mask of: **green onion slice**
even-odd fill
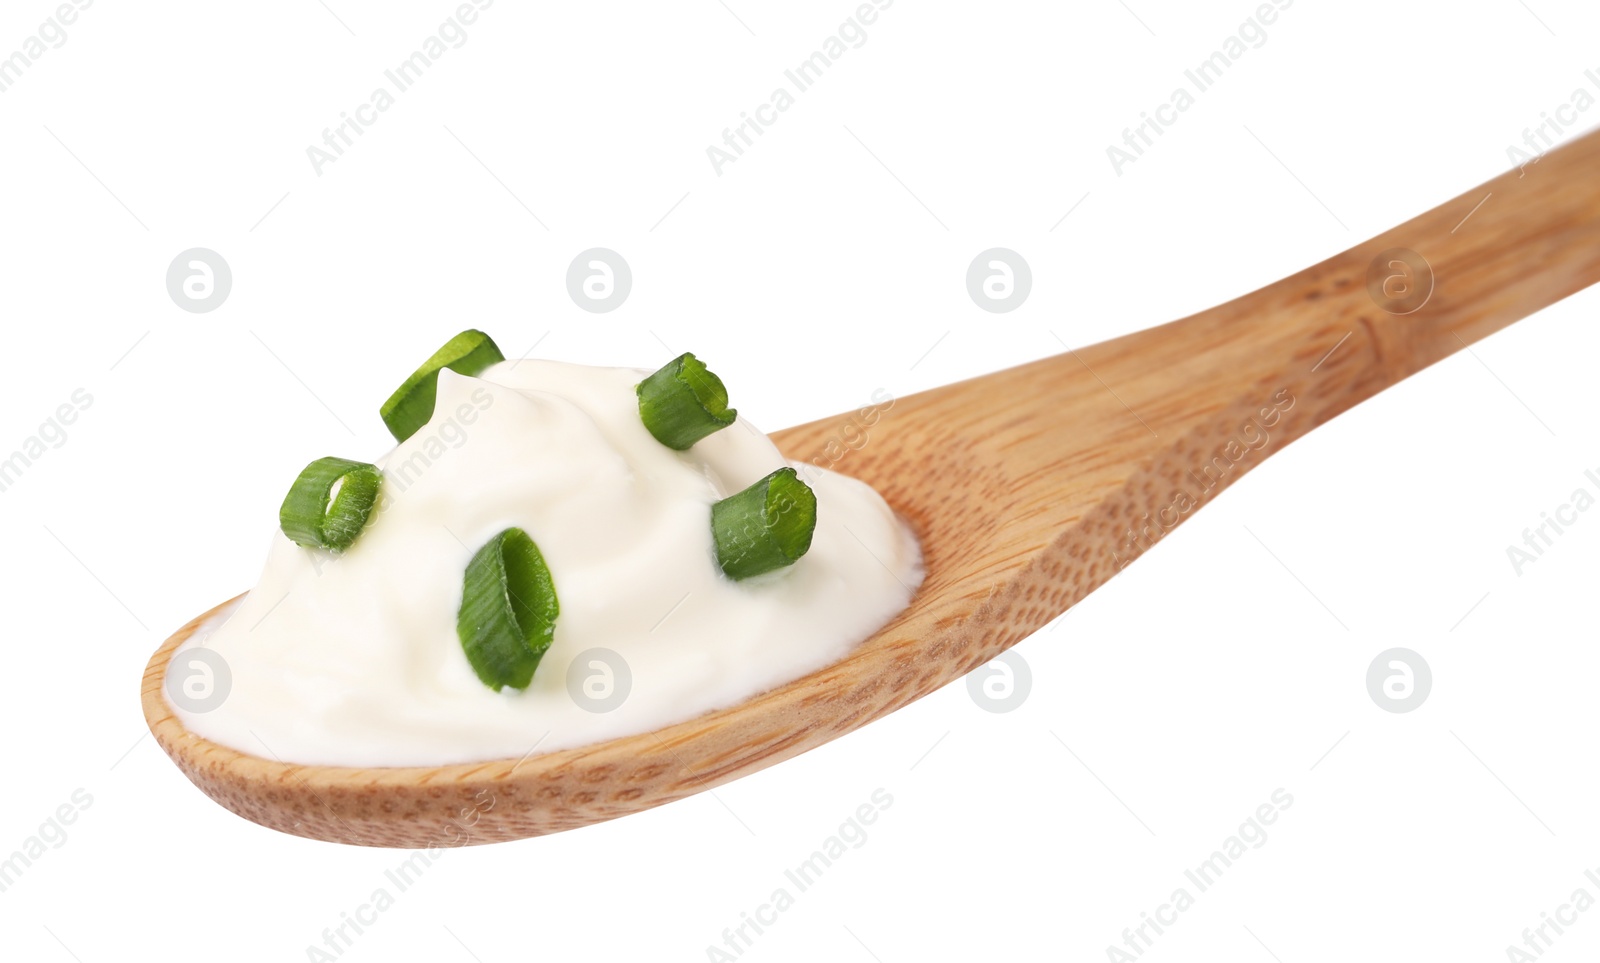
[[[729,578],[739,580],[791,565],[809,550],[816,523],[816,498],[810,487],[799,478],[795,469],[786,467],[773,472],[743,491],[719,501],[712,506],[711,520],[718,564]]]
[[[314,460],[299,474],[280,507],[280,525],[284,534],[297,544],[307,547],[341,551],[350,546],[364,528],[377,500],[382,475],[374,465],[331,456]]]
[[[551,575],[534,541],[520,528],[513,527],[503,530],[480,549],[469,562],[464,575],[462,600],[458,613],[457,633],[466,655],[480,680],[497,691],[508,685],[519,690],[527,687],[541,658],[551,644],[559,606]]]
[[[691,353],[684,353],[636,385],[641,419],[653,436],[663,444],[676,450],[686,450],[699,440],[733,423],[737,414],[736,410],[727,407],[728,393],[722,381]]]
[[[475,376],[491,365],[504,360],[502,352],[488,335],[478,329],[460,332],[438,350],[401,385],[381,406],[380,415],[395,438],[402,442],[416,432],[431,418],[435,404],[439,370],[446,368],[466,376]]]

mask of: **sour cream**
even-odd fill
[[[259,582],[239,604],[196,632],[183,648],[204,646],[224,658],[232,681],[220,705],[203,712],[172,706],[188,730],[245,753],[296,763],[347,766],[428,766],[520,757],[648,731],[739,702],[838,660],[904,608],[923,577],[917,540],[875,491],[860,481],[811,466],[801,472],[818,497],[818,520],[810,551],[791,567],[740,582],[726,580],[715,563],[709,507],[787,463],[773,443],[742,419],[679,453],[657,442],[640,421],[634,385],[650,372],[528,360],[495,364],[476,378],[441,371],[433,418],[377,463],[384,474],[379,506],[353,546],[339,556],[300,547],[277,531]],[[510,525],[531,535],[550,568],[561,606],[553,641],[527,689],[493,691],[475,676],[455,631],[464,570],[477,549]]]

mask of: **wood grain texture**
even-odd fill
[[[151,732],[184,773],[216,802],[264,826],[312,838],[364,845],[421,848],[494,842],[566,830],[671,802],[797,755],[908,704],[984,663],[1079,601],[1264,458],[1353,405],[1506,325],[1600,280],[1600,135],[1591,135],[1296,275],[1190,318],[988,376],[898,399],[871,425],[856,411],[775,434],[786,454],[852,474],[874,485],[923,539],[928,575],[910,608],[842,661],[744,703],[651,733],[515,760],[433,768],[346,768],[284,764],[216,745],[187,731],[165,703],[161,683],[170,654],[201,620],[184,627],[155,652],[143,677],[142,701]],[[1395,247],[1418,252],[1431,264],[1435,288],[1425,305],[1404,317],[1387,313],[1368,293],[1367,274],[1376,254]]]

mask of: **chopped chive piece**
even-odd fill
[[[490,337],[482,331],[468,330],[459,333],[438,350],[401,385],[381,406],[380,415],[395,438],[402,442],[416,432],[431,418],[435,403],[439,370],[446,368],[466,376],[475,376],[491,365],[504,360],[503,354]]]
[[[280,525],[284,534],[297,544],[307,547],[341,551],[350,546],[364,527],[376,502],[381,482],[381,472],[373,465],[331,456],[312,461],[297,477],[280,508]]]
[[[511,527],[500,532],[476,553],[464,571],[462,603],[458,611],[457,633],[467,657],[480,680],[497,691],[507,685],[520,690],[528,686],[536,668],[551,643],[559,606],[551,575],[534,541],[521,528]]]
[[[786,467],[775,471],[741,492],[719,501],[712,506],[711,519],[718,564],[729,578],[739,580],[791,565],[810,548],[816,521],[816,498],[810,487],[799,478],[795,469]]]
[[[691,353],[684,353],[636,385],[641,419],[653,436],[663,444],[676,450],[686,450],[699,440],[733,423],[736,418],[736,410],[727,407],[728,393],[722,381]]]

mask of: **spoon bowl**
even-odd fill
[[[142,702],[148,725],[161,746],[197,787],[235,813],[280,831],[347,844],[412,848],[488,843],[563,831],[672,802],[798,755],[910,703],[990,660],[1082,599],[1264,459],[1332,417],[1484,336],[1600,280],[1600,134],[1589,135],[1289,278],[1189,318],[1054,357],[775,433],[786,456],[855,476],[873,485],[912,526],[923,544],[926,578],[907,609],[842,660],[744,702],[657,730],[577,748],[472,764],[401,768],[306,766],[243,753],[187,731],[161,692],[170,656],[218,607],[181,628],[152,655],[142,680]]]

